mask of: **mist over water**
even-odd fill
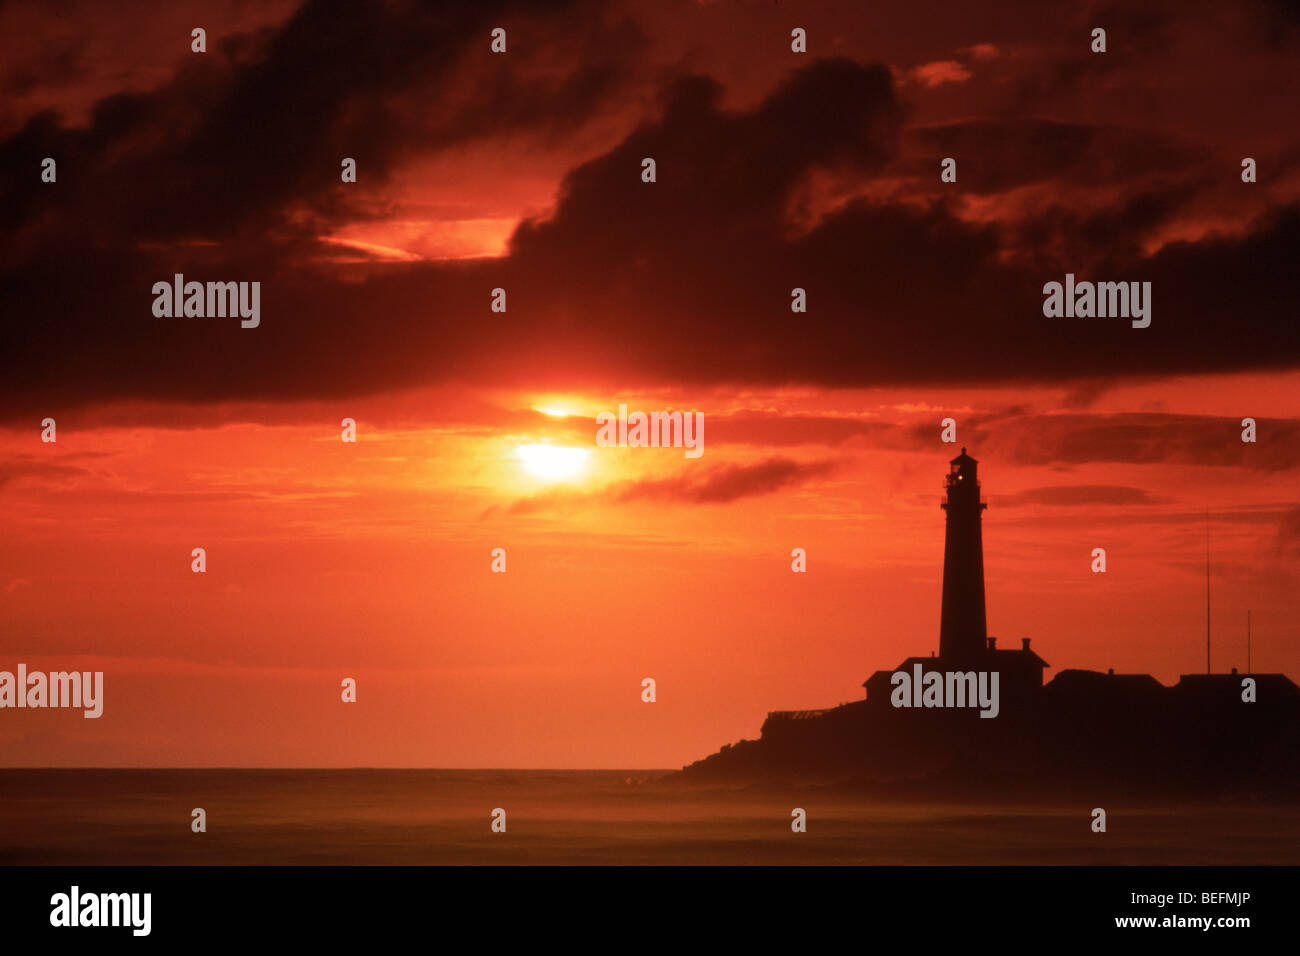
[[[1181,806],[1107,803],[1108,833],[1089,831],[1091,802],[1074,805],[879,800],[811,785],[744,787],[686,785],[662,771],[294,770],[0,770],[0,864],[96,865],[381,864],[1040,864],[1300,864],[1300,807],[1225,804]],[[507,812],[507,833],[491,833],[490,814],[499,806]],[[807,810],[807,833],[791,833],[791,809]],[[191,809],[207,811],[207,833],[190,832]]]

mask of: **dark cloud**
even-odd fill
[[[698,469],[694,466],[671,478],[638,480],[620,483],[592,492],[556,489],[514,502],[507,510],[514,515],[602,502],[624,503],[636,501],[661,502],[675,504],[723,504],[796,486],[829,473],[835,468],[834,463],[827,461],[803,462],[777,457],[746,465],[729,464]]]
[[[1147,464],[1178,464],[1227,467],[1273,472],[1295,469],[1300,440],[1300,420],[1257,418],[1257,442],[1243,443],[1241,419],[1157,413],[1122,413],[1118,414],[1058,414],[986,419],[970,423],[963,431],[963,440],[987,456],[1024,465],[1068,466],[1101,463]],[[916,441],[933,440],[933,427],[913,429]]]
[[[17,479],[35,479],[44,482],[73,477],[79,477],[90,474],[87,469],[58,460],[48,460],[32,455],[17,455],[0,462],[0,486],[6,485]],[[78,456],[65,456],[73,459]]]
[[[730,443],[776,446],[803,445],[807,444],[838,445],[855,438],[864,438],[876,443],[883,443],[902,430],[897,424],[884,421],[826,415],[785,415],[744,412],[709,417],[710,441],[714,445]]]
[[[925,156],[923,173],[928,182],[937,183],[937,157],[959,157],[959,180],[964,191],[993,192],[1049,181],[1067,181],[1076,186],[1103,186],[1125,181],[1136,170],[1178,171],[1194,166],[1199,154],[1191,145],[1161,132],[1069,122],[1035,117],[1018,118],[998,117],[966,120],[936,126],[912,128],[909,132],[909,149]]]
[[[1274,544],[1275,553],[1284,557],[1296,559],[1300,558],[1300,505],[1283,514],[1278,522],[1277,532]]]
[[[0,145],[0,292],[7,310],[4,416],[16,419],[109,399],[209,402],[341,398],[436,382],[544,386],[800,384],[848,386],[1116,381],[1124,376],[1295,368],[1300,342],[1291,313],[1300,265],[1300,206],[1278,206],[1237,233],[1169,244],[1147,256],[1142,241],[1188,208],[1187,190],[1236,170],[1194,166],[1195,150],[1166,136],[1059,120],[983,117],[916,131],[935,148],[958,145],[997,189],[1022,181],[1058,183],[1062,191],[1116,176],[1116,200],[1087,214],[1049,201],[1004,220],[968,221],[959,192],[924,190],[803,210],[796,227],[791,209],[816,175],[865,186],[907,164],[901,144],[909,113],[885,68],[842,59],[812,61],[747,109],[726,109],[721,81],[695,74],[671,78],[651,116],[613,147],[569,171],[552,212],[520,223],[503,259],[348,266],[322,261],[321,235],[358,217],[375,217],[386,184],[407,161],[477,140],[524,135],[554,141],[611,105],[645,37],[626,21],[593,17],[594,3],[563,10],[514,4],[337,6],[310,2],[280,27],[224,39],[217,55],[187,64],[160,90],[103,97],[85,129],[41,113]],[[150,286],[178,271],[197,279],[262,281],[262,327],[251,331],[223,319],[154,319]],[[1091,279],[1153,282],[1153,324],[1139,331],[1121,319],[1044,319],[1041,287],[1069,272]],[[484,52],[489,26],[519,16],[569,51],[567,60],[519,38],[503,65]],[[338,156],[355,154],[370,178],[356,194],[337,189]],[[60,183],[40,185],[35,173],[42,155],[60,157]],[[507,288],[509,312],[488,311],[489,292]],[[808,313],[790,312],[792,288],[807,289]],[[642,158],[657,160],[658,182],[641,182]],[[1148,167],[1168,163],[1178,176],[1154,183]]]
[[[668,479],[647,479],[634,482],[617,490],[614,495],[618,501],[645,500],[659,500],[698,504],[727,503],[741,498],[765,494],[802,483],[812,478],[823,476],[832,470],[833,462],[802,463],[783,458],[774,458],[752,465],[729,465],[716,468],[699,478],[689,475]]]
[[[400,163],[414,156],[451,149],[494,134],[562,136],[584,122],[618,86],[644,38],[627,21],[596,27],[590,16],[565,14],[581,4],[502,1],[467,4],[346,3],[317,1],[304,4],[280,29],[225,36],[213,31],[210,54],[186,61],[170,84],[152,92],[109,94],[96,104],[88,128],[63,126],[51,111],[37,115],[0,147],[0,230],[32,240],[36,226],[61,228],[47,239],[57,244],[89,233],[105,241],[252,240],[270,233],[284,240],[314,235],[315,214],[332,218],[386,182]],[[520,42],[509,56],[493,56],[488,49],[490,29],[502,23],[529,27],[532,43]],[[356,190],[339,190],[338,167],[343,156],[355,157],[364,174]],[[42,188],[33,175],[44,155],[60,161],[60,185]],[[569,68],[553,67],[557,54]]]
[[[1014,495],[1002,496],[992,495],[992,502],[1000,507],[1012,507],[1026,505],[1068,506],[1120,506],[1161,504],[1167,500],[1139,488],[1111,485],[1075,485],[1071,486],[1050,486],[1027,489]]]

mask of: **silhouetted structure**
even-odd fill
[[[946,525],[939,654],[928,658],[909,657],[893,670],[877,671],[863,683],[870,701],[888,706],[893,675],[900,671],[911,673],[917,663],[926,671],[999,672],[1001,699],[1025,700],[1042,687],[1042,672],[1050,665],[1030,648],[1030,638],[1024,636],[1020,649],[998,649],[995,637],[987,637],[982,544],[982,513],[988,506],[981,502],[977,473],[978,462],[963,449],[959,456],[951,460],[945,483],[946,500],[941,506],[946,512]]]
[[[1089,788],[1089,799],[1099,798],[1102,788],[1205,796],[1242,786],[1252,793],[1300,794],[1300,688],[1283,674],[1184,674],[1176,686],[1167,688],[1153,677],[1066,669],[1044,687],[1042,670],[1050,665],[1031,650],[1027,636],[1018,649],[999,649],[986,632],[980,498],[976,461],[963,448],[946,477],[946,529],[939,654],[908,658],[892,670],[877,671],[865,681],[866,699],[826,709],[769,713],[758,741],[742,741],[684,769],[687,776],[768,777],[847,777],[971,797],[993,793]],[[999,707],[995,719],[981,719],[979,707],[919,705],[896,684],[898,674],[939,673],[956,686],[980,673],[998,675]]]
[[[986,621],[981,522],[982,512],[987,506],[981,502],[977,473],[978,462],[962,449],[961,454],[950,462],[950,470],[945,483],[947,500],[941,505],[947,514],[940,634],[940,656],[954,664],[975,662],[986,648]]]

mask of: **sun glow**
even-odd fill
[[[533,476],[547,480],[567,480],[575,477],[582,472],[591,453],[590,449],[545,444],[521,445],[517,450],[517,454],[527,471]]]

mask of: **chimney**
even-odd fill
[[[1026,652],[1030,651],[1030,638],[1026,637],[1022,637],[1022,650]]]
[[[997,637],[987,637],[987,650],[995,650]]]
[[[961,454],[950,461],[950,470],[945,482],[946,499],[942,506],[946,513],[946,525],[939,657],[960,664],[978,661],[987,643],[981,524],[981,513],[986,506],[981,502],[977,473],[978,462],[967,454],[964,447]]]
[[[1108,672],[1107,671],[1108,676],[1113,676],[1114,674],[1114,669],[1109,667]]]

